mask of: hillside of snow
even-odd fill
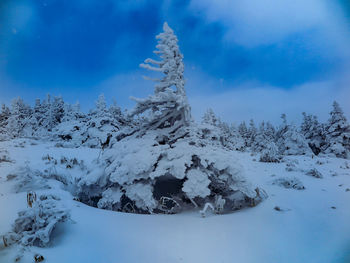
[[[281,163],[259,163],[259,155],[235,151],[231,151],[233,160],[239,160],[249,181],[260,186],[266,191],[268,198],[253,208],[245,208],[229,214],[217,215],[208,211],[205,218],[201,217],[199,210],[171,215],[152,214],[146,215],[109,211],[91,207],[73,199],[72,190],[62,183],[62,178],[41,177],[38,181],[25,181],[26,174],[38,170],[43,171],[51,169],[71,180],[84,175],[84,170],[93,165],[93,160],[99,156],[101,150],[84,147],[76,148],[60,148],[51,143],[26,139],[17,139],[0,143],[0,237],[9,232],[18,212],[27,207],[26,195],[28,191],[57,195],[70,212],[70,219],[58,225],[53,231],[51,244],[46,248],[13,246],[5,248],[0,239],[0,262],[13,262],[19,256],[21,262],[34,262],[33,256],[40,253],[48,263],[121,262],[125,263],[132,262],[156,263],[171,262],[242,262],[246,263],[277,262],[307,262],[311,263],[350,262],[350,161],[343,159],[324,156],[285,156]],[[47,156],[56,160],[66,160],[54,165],[47,160]],[[78,164],[71,167],[66,163],[75,158]]]

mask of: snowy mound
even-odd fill
[[[236,210],[246,206],[254,206],[265,197],[259,189],[247,182],[244,176],[243,168],[227,149],[208,143],[208,139],[203,139],[203,130],[196,126],[179,129],[175,134],[169,134],[164,130],[149,131],[139,139],[136,134],[117,142],[101,156],[100,166],[90,172],[80,183],[81,190],[80,199],[85,202],[102,208],[123,211],[145,213],[161,212],[172,213],[195,206],[204,206],[206,202],[214,203],[218,198],[225,200],[225,204],[221,212],[227,212]]]

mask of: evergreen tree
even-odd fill
[[[274,142],[269,142],[262,151],[261,155],[260,156],[260,162],[279,162],[281,158],[277,147]]]
[[[30,119],[32,112],[32,110],[29,105],[25,104],[23,100],[19,97],[14,99],[13,98],[11,105],[11,114],[9,118],[8,117],[8,122],[6,127],[7,133],[11,138],[14,138],[22,136],[26,136],[31,135],[32,134],[28,134],[28,129],[32,130],[31,129],[31,125],[30,125],[28,120]]]
[[[299,155],[310,154],[311,151],[304,136],[299,132],[294,124],[288,124],[287,122],[286,115],[283,113],[281,117],[283,121],[276,134],[276,144],[279,150],[280,154],[287,155]]]
[[[256,135],[251,147],[252,147],[252,151],[256,152],[260,152],[264,149],[266,148],[267,144],[268,143],[270,142],[266,135],[265,122],[261,122],[259,126],[259,128],[256,133]]]
[[[214,126],[218,126],[220,122],[219,118],[215,115],[214,111],[210,108],[205,112],[205,113],[202,118],[202,123],[209,124]]]
[[[303,123],[302,121],[300,132],[303,134],[307,141],[309,146],[315,155],[318,155],[322,150],[322,149],[325,145],[325,136],[324,129],[323,125],[318,122],[317,116],[314,116],[310,114],[305,114],[307,113],[303,112]]]
[[[93,114],[97,115],[98,116],[102,116],[106,114],[107,110],[107,105],[106,103],[104,94],[100,94],[98,98],[98,99],[95,104],[96,106],[95,111],[94,109]]]
[[[131,117],[143,115],[148,111],[149,115],[141,125],[121,132],[108,148],[103,151],[92,170],[88,172],[86,177],[79,182],[82,201],[89,203],[93,203],[101,208],[113,209],[143,213],[159,212],[164,213],[173,213],[192,203],[196,207],[200,206],[204,207],[207,202],[220,203],[221,210],[231,211],[247,206],[256,204],[266,197],[261,189],[252,187],[241,172],[241,168],[237,163],[231,153],[220,140],[214,139],[229,131],[229,126],[221,122],[216,126],[206,124],[196,125],[192,120],[184,88],[182,56],[177,45],[177,39],[168,25],[164,23],[164,32],[157,36],[158,42],[156,54],[160,54],[162,61],[148,59],[144,62],[157,65],[159,68],[144,64],[142,67],[164,73],[163,78],[157,80],[154,94],[144,99],[136,99],[137,104],[131,113]]]
[[[244,120],[243,122],[239,124],[238,129],[238,131],[243,140],[244,144],[244,148],[246,148],[248,145],[249,136],[248,129]]]
[[[7,138],[7,131],[6,127],[8,123],[8,119],[10,118],[11,113],[9,108],[4,104],[2,104],[2,106],[0,116],[0,140],[6,140]]]
[[[275,141],[276,131],[275,127],[269,122],[266,122],[265,133],[266,138],[268,141],[273,142]]]
[[[113,100],[113,104],[110,106],[109,111],[113,119],[119,123],[123,125],[127,125],[127,122],[123,113],[121,109],[118,105],[115,99]]]
[[[257,134],[257,129],[253,119],[251,119],[249,123],[248,134],[247,146],[250,147],[252,147],[255,142]]]
[[[183,74],[184,70],[183,57],[177,44],[178,40],[173,31],[165,21],[163,27],[164,32],[156,36],[158,40],[157,50],[153,52],[160,56],[161,60],[157,61],[149,58],[145,60],[145,64],[140,64],[141,67],[154,71],[163,73],[163,78],[159,79],[153,79],[158,83],[155,87],[154,95],[144,99],[139,99],[133,98],[137,103],[135,109],[131,112],[131,116],[139,115],[145,112],[150,112],[145,127],[153,129],[171,127],[176,123],[178,124],[174,126],[189,125],[192,120],[190,109],[184,87],[185,82]],[[157,67],[150,65],[152,64],[157,66]]]
[[[327,146],[326,153],[334,153],[337,157],[346,158],[348,157],[350,149],[350,127],[344,114],[339,104],[335,100],[333,104],[333,109],[330,113],[330,117],[327,124],[326,129],[326,136]]]
[[[51,113],[52,111],[53,126],[55,126],[62,122],[62,118],[63,118],[65,114],[64,109],[64,102],[61,96],[57,96],[59,97],[54,97],[54,100],[52,104],[52,108]]]

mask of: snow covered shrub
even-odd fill
[[[104,150],[100,159],[96,161],[96,165],[79,183],[79,199],[86,203],[102,208],[139,213],[174,213],[189,207],[202,207],[206,202],[218,204],[217,210],[221,212],[229,212],[247,206],[254,206],[266,197],[265,193],[260,189],[251,185],[246,179],[242,168],[230,152],[220,143],[212,138],[211,130],[195,124],[192,119],[190,109],[184,87],[182,55],[177,44],[177,39],[170,27],[165,23],[163,28],[164,32],[157,36],[158,42],[156,54],[160,54],[161,62],[149,58],[144,62],[156,65],[156,67],[142,63],[142,67],[164,73],[163,79],[155,79],[158,83],[153,94],[144,99],[134,99],[137,103],[133,111],[129,114],[129,118],[142,118],[142,122],[132,128],[119,132],[111,142],[112,146]]]
[[[255,199],[257,204],[261,200],[254,188],[246,181],[242,168],[232,156],[228,150],[210,145],[205,140],[201,140],[194,125],[190,127],[183,127],[173,134],[177,137],[167,137],[167,141],[171,142],[166,144],[158,140],[160,133],[165,131],[159,130],[146,132],[142,137],[138,138],[139,133],[115,143],[111,149],[107,149],[101,157],[104,161],[95,169],[91,171],[80,181],[81,193],[80,199],[87,201],[85,194],[89,194],[91,198],[98,199],[97,207],[124,211],[124,205],[131,203],[137,212],[150,212],[165,211],[160,201],[162,197],[171,198],[182,207],[192,202],[199,206],[208,201],[214,202],[217,195],[221,195],[226,200],[225,211],[232,211],[248,205]]]
[[[220,214],[223,213],[224,209],[224,206],[226,202],[225,198],[224,200],[220,195],[217,195],[215,199],[215,201],[214,205],[210,203],[205,203],[204,208],[201,210],[200,211],[201,216],[204,217],[206,216],[206,213],[209,208],[216,214]]]
[[[315,168],[313,168],[306,172],[306,175],[312,176],[316,178],[323,178],[323,176],[321,172],[320,172]]]
[[[14,189],[15,192],[26,192],[39,190],[44,189],[48,189],[49,187],[47,180],[45,180],[40,172],[41,171],[31,169],[27,166],[21,166],[23,167],[19,167],[6,176],[8,181],[13,180],[15,180]]]
[[[55,140],[60,141],[55,145],[58,147],[78,147],[82,145],[93,148],[101,148],[104,144],[108,144],[112,134],[116,134],[121,129],[127,125],[125,118],[121,110],[117,105],[115,101],[109,108],[107,106],[104,95],[102,93],[96,102],[95,107],[87,114],[82,113],[80,110],[80,105],[78,104],[73,105],[65,104],[64,115],[63,115],[60,123],[56,125],[52,132],[52,135]]]
[[[80,161],[76,158],[68,158],[64,156],[62,156],[59,160],[49,155],[47,155],[42,157],[42,160],[45,161],[45,165],[49,167],[49,170],[55,170],[53,171],[49,171],[52,172],[57,173],[57,169],[58,170],[72,169],[77,168],[81,170],[85,170],[87,168],[86,167],[83,160],[80,160]],[[48,169],[44,169],[44,173],[49,173]]]
[[[289,159],[287,160],[286,161],[286,171],[292,172],[293,171],[300,171],[301,169],[297,167],[299,166],[297,166],[299,163],[299,161],[295,159]]]
[[[298,178],[294,177],[282,177],[274,180],[272,184],[281,186],[286,188],[290,188],[298,190],[304,190],[305,188],[301,181]]]
[[[215,114],[212,109],[208,109],[204,115],[202,119],[202,124],[203,134],[206,138],[215,142],[219,145],[226,147],[228,149],[233,150],[244,151],[245,147],[245,142],[239,132],[234,125],[229,125],[218,118]]]
[[[260,162],[272,162],[276,163],[280,162],[281,157],[279,154],[279,152],[277,146],[272,142],[270,142],[262,152],[260,156]]]
[[[52,232],[58,223],[66,221],[69,217],[69,211],[61,205],[58,197],[51,195],[41,195],[36,202],[33,203],[33,206],[19,212],[18,217],[15,221],[12,228],[12,232],[10,232],[3,237],[3,240],[6,246],[16,243],[26,246],[35,246],[44,247],[48,245],[51,239]]]
[[[2,155],[0,155],[0,163],[5,162],[13,163],[14,162],[8,155],[4,154]]]

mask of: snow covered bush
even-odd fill
[[[213,202],[218,194],[226,199],[225,210],[230,211],[249,205],[254,198],[257,204],[262,199],[245,178],[242,168],[232,156],[228,150],[211,145],[205,140],[200,139],[200,132],[196,133],[196,126],[183,127],[172,135],[160,130],[146,132],[138,139],[139,134],[135,134],[115,143],[112,148],[105,151],[102,156],[100,166],[89,172],[85,178],[80,182],[81,192],[80,198],[84,201],[87,193],[98,201],[97,206],[103,208],[120,210],[124,211],[123,206],[132,204],[137,212],[157,212],[160,208],[160,198],[165,197],[171,198],[183,206],[192,202],[200,206],[207,201]],[[241,192],[240,202],[236,202],[237,192]],[[164,132],[164,136],[159,136]]]
[[[315,168],[309,170],[306,172],[306,176],[307,175],[317,178],[323,178],[323,176],[321,172],[320,172]]]
[[[190,207],[202,207],[206,203],[220,203],[220,212],[229,212],[247,206],[255,205],[266,197],[265,193],[258,188],[251,185],[246,179],[242,168],[226,147],[212,137],[212,129],[202,125],[196,125],[192,120],[191,114],[184,87],[182,55],[177,45],[177,39],[170,27],[165,23],[163,28],[164,32],[157,36],[158,42],[156,54],[160,54],[161,62],[149,58],[144,62],[158,65],[154,67],[147,64],[140,64],[145,68],[163,73],[163,78],[155,80],[159,83],[155,87],[154,94],[144,99],[135,99],[137,103],[133,111],[129,114],[129,118],[141,116],[143,121],[138,125],[120,132],[112,141],[112,146],[103,152],[100,159],[96,161],[96,167],[88,172],[86,176],[79,182],[80,192],[79,197],[83,202],[103,208],[129,212],[146,213],[172,213]]]
[[[287,159],[286,162],[286,171],[292,172],[293,171],[301,171],[301,169],[297,166],[299,165],[299,161],[295,159]]]
[[[234,125],[229,125],[221,120],[217,117],[212,109],[208,109],[204,115],[202,119],[202,129],[206,131],[202,133],[210,140],[215,141],[222,146],[228,149],[233,150],[243,151],[245,148],[245,141],[244,139]]]
[[[123,114],[115,102],[108,108],[103,94],[101,94],[95,104],[95,109],[91,110],[87,115],[81,113],[78,105],[66,105],[66,113],[61,122],[55,129],[54,132],[55,136],[62,140],[58,146],[67,147],[77,147],[82,145],[93,148],[100,148],[104,145],[109,144],[110,138],[126,125]]]
[[[6,151],[1,151],[0,149],[0,163],[5,162],[12,163],[15,161],[13,160],[9,157],[9,156],[7,151],[5,150]]]
[[[290,188],[298,190],[304,190],[305,188],[301,181],[298,178],[294,177],[282,177],[274,180],[272,184],[281,186],[286,188]]]
[[[12,232],[10,232],[3,237],[4,244],[7,246],[17,243],[24,246],[35,246],[44,247],[48,245],[52,236],[52,232],[59,222],[60,223],[66,221],[69,217],[69,212],[59,201],[61,200],[57,196],[49,195],[40,195],[37,201],[34,202],[32,206],[18,213],[18,217],[15,221],[12,228]]]
[[[260,162],[272,162],[276,163],[280,162],[281,157],[278,150],[277,146],[272,142],[270,142],[262,152],[260,156]]]

